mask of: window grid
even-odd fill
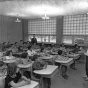
[[[37,41],[40,42],[45,42],[56,43],[56,35],[36,35]],[[33,35],[31,34],[30,34],[29,34],[28,39],[30,42],[32,37],[33,39]]]
[[[87,14],[83,14],[81,15],[76,15],[68,16],[64,16],[63,23],[63,35],[88,35],[88,15]]]
[[[44,20],[40,19],[36,20],[30,20],[28,23],[28,34],[39,34],[52,35],[56,35],[56,18],[50,18],[52,19]]]
[[[38,19],[36,20],[37,19],[29,20],[28,25],[28,32],[29,38],[28,38],[29,40],[30,42],[33,35],[34,34],[35,34],[38,42],[49,42],[53,43],[51,42],[56,43],[56,18],[51,18],[47,20]]]

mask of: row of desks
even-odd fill
[[[41,76],[46,78],[50,78],[50,79],[54,77],[58,71],[58,66],[52,65],[47,65],[47,68],[40,70],[35,70],[34,73],[41,75]],[[55,62],[61,63],[61,64],[69,66],[72,62],[73,64],[72,60],[73,61],[73,57],[76,57],[79,55],[73,55],[71,56],[71,55],[68,57],[72,57],[72,58],[70,58],[66,61],[55,60],[57,61]],[[29,68],[32,66],[32,63],[26,65],[22,64],[18,64],[18,67],[21,68],[26,68],[24,69]],[[49,60],[55,57],[52,55],[50,55],[48,56],[39,57],[42,59]],[[12,63],[16,61],[16,59],[12,60],[8,60],[2,62],[6,63]],[[24,87],[20,87],[23,88],[27,88],[28,86]],[[43,84],[43,88],[45,88],[44,85],[46,84]],[[31,87],[30,86],[30,88],[31,88]]]

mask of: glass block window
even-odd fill
[[[34,33],[36,37],[38,42],[47,42],[56,43],[56,18],[51,18],[47,20],[40,19],[36,19],[30,20],[28,22],[28,33],[29,39],[28,37],[29,41],[31,41],[31,39],[33,36]]]
[[[56,43],[56,36],[52,35],[53,36],[47,35],[35,35],[35,37],[36,37],[38,42],[43,42],[52,43]],[[31,41],[31,38],[33,38],[33,35],[29,35],[28,37],[28,41]]]
[[[88,15],[87,14],[83,14],[81,15],[74,15],[68,16],[64,16],[63,21],[63,35],[88,35]]]
[[[63,36],[62,42],[66,44],[72,44],[72,36]]]
[[[83,36],[74,36],[74,43],[77,42],[79,44],[84,44],[85,37]]]
[[[56,18],[51,18],[47,20],[39,19],[37,19],[29,20],[28,25],[28,34],[41,34],[45,35],[43,34],[48,35],[56,35]]]
[[[51,43],[55,43],[56,41],[56,36],[50,36],[50,41]]]

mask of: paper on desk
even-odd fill
[[[88,49],[87,52],[84,54],[88,56]]]

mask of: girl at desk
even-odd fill
[[[14,59],[15,57],[14,58],[12,50],[10,50],[6,52],[5,55],[5,59]]]
[[[40,52],[43,52],[45,48],[45,46],[43,42],[40,47]]]
[[[34,51],[30,45],[29,44],[27,52],[30,59],[33,61],[37,58],[34,57],[37,57],[37,52]]]
[[[26,85],[30,83],[30,79],[26,77],[25,73],[24,75],[22,71],[19,71],[19,69],[17,69],[17,67],[16,63],[12,63],[8,65],[7,71],[7,75],[5,79],[5,87],[3,88],[11,88],[11,87],[15,88]]]
[[[38,52],[36,52],[32,49],[32,45],[31,47],[29,44],[27,52],[29,56],[32,56],[37,53]]]
[[[47,67],[47,62],[46,62],[43,60],[39,58],[37,58],[34,62],[32,66],[32,74],[34,75],[34,77],[41,80],[41,75],[40,75],[33,73],[34,69],[35,70],[40,70],[48,68]],[[42,78],[43,80],[45,85],[43,86],[47,86],[44,88],[51,88],[51,79],[49,78],[44,77]]]
[[[68,79],[68,75],[66,74],[67,70],[67,66],[63,65],[61,67],[61,74],[64,79]],[[59,50],[58,53],[59,56],[58,57],[63,60],[64,59],[66,59],[66,57],[62,56],[62,50]],[[56,66],[57,64],[59,68],[61,64],[56,62]]]
[[[22,64],[30,64],[31,63],[31,59],[29,59],[28,52],[27,54],[26,52],[21,55]]]

